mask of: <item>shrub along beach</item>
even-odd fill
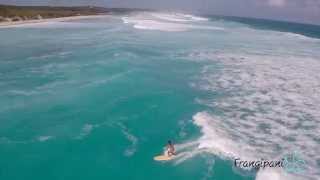
[[[76,6],[72,7],[72,6],[67,7],[55,6],[22,6],[4,5],[0,5],[0,26],[7,26],[23,24],[30,23],[35,23],[47,21],[48,19],[57,20],[66,20],[78,18],[87,18],[88,16],[92,16],[120,13],[124,13],[139,10],[144,10],[142,9],[138,9],[116,8],[111,8],[91,6]]]

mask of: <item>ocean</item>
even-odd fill
[[[320,27],[316,26],[254,19],[218,17],[214,16],[202,17],[188,14],[161,12],[135,12],[87,19],[19,25],[0,28],[0,180],[32,180],[97,179],[132,180],[151,179],[156,180],[173,179],[196,180],[320,180]],[[298,152],[300,159],[304,161],[303,171],[290,172],[283,168],[272,168],[248,169],[234,166],[234,159],[248,160],[279,160],[294,152]],[[169,162],[154,161],[153,157],[162,153],[168,139],[174,141],[178,156]]]

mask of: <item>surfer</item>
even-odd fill
[[[164,153],[162,155],[156,156],[155,155],[154,160],[159,161],[168,161],[174,159],[176,154],[175,148],[172,142],[169,139],[168,143],[164,149]]]
[[[175,148],[172,142],[169,140],[167,146],[166,152],[167,156],[169,156],[176,155]]]

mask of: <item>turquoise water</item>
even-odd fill
[[[260,127],[260,114],[256,113],[265,107],[272,112],[279,110],[270,108],[265,102],[261,103],[257,93],[273,87],[276,91],[269,90],[272,98],[285,105],[277,107],[291,111],[300,107],[301,113],[292,116],[305,115],[310,125],[316,126],[309,131],[318,130],[319,105],[317,104],[318,90],[300,94],[301,89],[294,89],[299,81],[304,79],[307,89],[318,87],[320,78],[314,73],[319,66],[319,40],[300,35],[274,31],[257,30],[239,22],[204,19],[192,16],[138,13],[134,14],[71,21],[24,25],[17,27],[0,29],[0,91],[0,179],[170,179],[193,179],[245,180],[263,178],[257,177],[255,172],[247,172],[233,167],[233,162],[227,154],[247,158],[240,153],[242,147],[225,145],[240,142],[249,147],[248,154],[260,154],[271,157],[290,146],[279,146],[263,153],[257,146],[248,144],[261,136],[253,137],[256,132],[249,129],[244,135],[241,116],[251,116],[238,106],[243,103],[258,119],[255,123]],[[164,163],[154,161],[153,156],[161,154],[168,138],[176,143],[181,157],[176,160]],[[276,85],[267,83],[281,80],[282,77],[291,83],[282,86],[297,93],[290,96],[305,101],[313,110],[304,109],[306,105],[291,100],[282,99],[283,91]],[[279,57],[290,57],[293,64],[285,69],[274,70],[273,62]],[[315,152],[309,151],[308,147],[319,147],[320,143],[311,135],[305,151],[307,160]],[[298,132],[291,144],[302,145],[299,137],[308,138],[305,134]],[[256,82],[264,78],[267,82],[260,86],[250,84],[249,80]],[[294,78],[301,69],[310,76],[302,76],[299,80]],[[304,178],[318,178],[319,171],[313,171]],[[296,120],[287,114],[278,115],[289,122]],[[258,99],[250,100],[249,92],[255,92]],[[286,144],[289,140],[278,139],[274,143]],[[300,63],[301,59],[311,64],[311,68]],[[264,113],[267,118],[276,119],[275,115]],[[312,162],[310,168],[320,167],[316,162]],[[264,140],[274,139],[272,132]],[[262,67],[255,59],[262,58]],[[215,124],[206,123],[206,116]],[[302,41],[309,48],[301,48]],[[273,127],[272,121],[264,126]],[[270,61],[262,57],[271,57]],[[285,65],[286,61],[276,65]],[[293,134],[289,127],[288,134]],[[282,136],[288,135],[284,130]]]

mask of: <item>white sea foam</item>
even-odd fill
[[[287,32],[286,32],[282,33],[282,34],[290,38],[294,38],[302,41],[309,41],[320,42],[320,39],[310,37],[295,33]]]
[[[207,170],[203,178],[200,178],[203,180],[212,179],[213,175],[214,171],[213,173],[213,168],[215,163],[214,159],[206,157],[207,156],[204,156],[207,167]]]
[[[126,157],[127,156],[131,156],[134,155],[137,150],[137,146],[136,148],[138,141],[138,140],[135,136],[131,134],[127,131],[123,131],[124,134],[128,140],[132,143],[131,146],[126,149],[124,153]]]
[[[200,112],[202,113],[197,113],[193,118],[196,125],[200,126],[202,128],[201,131],[203,135],[199,141],[198,149],[207,149],[209,148],[213,153],[221,156],[227,158],[234,158],[238,157],[238,154],[242,154],[241,158],[245,155],[246,159],[254,159],[252,156],[248,157],[246,153],[245,152],[245,147],[241,147],[241,148],[239,153],[239,147],[234,142],[230,136],[225,132],[225,128],[222,126],[224,125],[218,122],[222,120],[220,119],[214,119],[209,113],[205,112]],[[248,155],[250,154],[249,152]]]
[[[123,123],[118,123],[118,124],[120,127],[122,132],[126,138],[131,144],[128,148],[125,149],[124,154],[124,155],[129,157],[130,156],[134,155],[136,153],[137,149],[138,142],[138,138],[131,133],[130,132],[127,127],[122,124]]]
[[[320,129],[320,77],[319,73],[320,65],[320,60],[307,57],[290,57],[266,56],[244,53],[233,54],[223,53],[208,53],[207,57],[223,65],[224,67],[221,73],[214,73],[210,67],[203,68],[202,79],[198,86],[203,89],[209,91],[226,93],[226,95],[214,100],[202,100],[198,101],[222,113],[202,112],[197,113],[194,117],[194,123],[200,127],[203,135],[198,141],[199,143],[198,149],[203,149],[223,157],[232,158],[236,157],[247,160],[254,160],[262,158],[273,160],[281,159],[285,154],[297,151],[301,153],[302,157],[307,163],[307,172],[303,175],[292,177],[297,179],[301,178],[306,179],[317,179],[320,177],[319,158],[320,141],[319,137]],[[271,173],[274,178],[284,179],[289,175],[283,172],[268,170],[268,172],[258,172],[257,180],[265,179],[266,175]],[[202,56],[205,54],[198,53]]]
[[[177,165],[183,162],[196,156],[200,155],[205,152],[204,150],[194,149],[191,150],[190,148],[190,150],[181,152],[178,152],[178,154],[175,158],[175,165]]]
[[[190,25],[181,25],[173,23],[168,23],[151,20],[139,20],[141,21],[136,21],[134,24],[134,28],[138,29],[151,30],[156,30],[172,32],[184,31],[188,30],[189,26]]]
[[[179,22],[187,22],[204,21],[208,21],[208,19],[206,18],[196,16],[187,14],[175,13],[151,13],[151,15],[155,17],[163,20]]]
[[[8,91],[8,93],[14,95],[27,96],[31,96],[37,94],[38,94],[38,92],[33,90],[28,91],[18,90],[12,90]]]
[[[167,22],[163,22],[150,19],[148,19],[141,17],[123,17],[122,19],[124,23],[131,24],[133,24],[133,27],[137,29],[153,30],[166,31],[171,32],[184,31],[188,30],[188,25],[181,25],[173,23]]]
[[[79,134],[79,138],[81,138],[87,136],[89,133],[90,135],[90,133],[92,130],[93,129],[93,125],[89,124],[85,124],[82,129],[82,131],[80,135]]]
[[[38,139],[38,141],[42,142],[49,141],[47,140],[54,138],[51,136],[39,136]]]
[[[88,136],[93,130],[95,128],[101,127],[100,126],[100,124],[92,125],[94,124],[90,124],[86,123],[88,124],[84,124],[79,135],[75,137],[75,139],[79,139],[79,140],[84,138]]]
[[[268,168],[261,170],[257,173],[256,178],[256,180],[294,180],[304,180],[304,178],[302,177],[300,177],[290,174],[284,172],[283,169],[279,168]]]
[[[164,31],[171,32],[176,32],[185,31],[193,29],[212,30],[225,30],[221,27],[217,27],[198,24],[194,24],[193,22],[197,22],[206,21],[207,19],[190,15],[167,13],[140,13],[138,14],[132,15],[130,16],[122,17],[122,21],[126,24],[133,24],[133,27],[137,29],[152,30]]]

